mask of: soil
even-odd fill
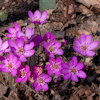
[[[24,83],[17,84],[13,82],[11,82],[11,78],[8,77],[11,75],[0,72],[0,74],[9,86],[5,86],[3,81],[1,79],[0,82],[0,100],[99,100],[100,96],[100,56],[99,58],[100,52],[100,45],[94,50],[96,53],[96,55],[92,57],[86,57],[85,60],[85,64],[88,67],[85,71],[87,75],[87,78],[83,79],[79,79],[79,82],[74,82],[70,80],[69,81],[69,82],[63,80],[63,79],[57,83],[57,84],[53,81],[49,83],[49,89],[50,90],[46,91],[41,90],[40,92],[35,92],[34,88],[32,88],[32,84],[28,83],[22,84]],[[100,44],[100,13],[97,9],[97,11],[90,10],[89,8],[85,8],[90,12],[88,13],[83,12],[85,11],[79,11],[80,9],[80,5],[86,7],[80,3],[74,1],[75,5],[75,14],[73,14],[72,9],[69,13],[70,16],[72,20],[68,21],[64,13],[58,5],[58,2],[56,5],[55,9],[51,10],[47,10],[48,14],[47,22],[45,24],[41,25],[40,26],[41,32],[43,37],[45,33],[49,32],[53,35],[55,35],[57,40],[59,41],[63,38],[67,39],[67,44],[62,47],[64,51],[64,53],[61,57],[63,58],[64,62],[68,62],[75,54],[77,56],[79,61],[83,61],[83,56],[77,53],[72,49],[73,43],[73,41],[76,36],[78,39],[83,32],[86,35],[92,35],[93,41],[99,41]],[[16,21],[21,27],[23,32],[24,32],[26,27],[36,28],[34,24],[29,22],[28,17],[28,11],[30,10],[33,12],[38,9],[39,9],[39,1],[37,0],[0,0],[0,11],[7,13],[8,13],[8,17],[6,21],[0,22],[0,35],[4,41],[9,39],[2,34],[8,34],[8,27],[14,27],[13,22]],[[44,67],[43,61],[44,63],[45,59],[44,60],[45,53],[43,49],[42,52],[39,56],[40,60],[40,64]],[[62,8],[66,9],[66,2],[63,0],[60,1]],[[35,35],[39,34],[37,28],[35,31]],[[32,61],[31,66],[35,65]],[[37,54],[38,54],[39,49],[36,50]],[[36,61],[39,58],[37,57]],[[37,63],[38,65],[38,60]]]

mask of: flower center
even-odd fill
[[[20,48],[19,51],[20,54],[23,53],[23,48]]]
[[[13,67],[11,63],[9,65],[8,63],[8,68],[12,68]]]
[[[37,69],[39,73],[39,76],[42,72],[42,69],[43,68],[39,67]]]
[[[43,83],[43,79],[39,78],[41,79],[38,79],[39,84],[40,83]]]
[[[56,64],[52,67],[55,69],[59,68],[58,67]]]
[[[26,71],[22,70],[21,73],[22,78],[24,78],[26,75]]]
[[[51,47],[49,49],[51,53],[54,49],[54,47]]]
[[[30,37],[26,36],[27,39],[30,39],[28,38]]]
[[[72,69],[71,71],[72,73],[76,73],[76,69]]]
[[[85,50],[88,48],[86,46],[82,46],[82,49]]]
[[[38,19],[34,20],[38,22],[40,20]]]

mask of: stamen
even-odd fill
[[[76,73],[76,69],[72,69],[71,71],[72,73]]]
[[[8,68],[12,68],[13,67],[11,63],[9,65],[8,63]]]
[[[51,53],[54,49],[54,47],[51,47],[49,49]]]
[[[39,78],[41,79],[38,79],[39,84],[40,83],[43,83],[43,79]]]
[[[85,46],[83,46],[82,49],[85,50],[88,48]]]
[[[59,68],[58,67],[56,64],[52,67],[55,69]]]

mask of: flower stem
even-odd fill
[[[4,85],[5,85],[9,87],[9,86],[4,80],[2,77],[1,72],[0,74],[0,78]]]

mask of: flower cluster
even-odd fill
[[[24,34],[21,30],[21,27],[17,24],[19,23],[14,22],[14,29],[13,27],[9,27],[8,30],[9,33],[5,35],[9,38],[7,41],[3,42],[0,36],[0,71],[6,73],[10,72],[12,76],[17,77],[15,81],[15,82],[19,83],[20,82],[26,83],[24,82],[31,82],[36,91],[39,92],[42,88],[44,91],[48,91],[49,87],[48,83],[52,81],[52,79],[56,78],[57,81],[53,80],[56,83],[61,80],[62,75],[63,77],[63,79],[66,80],[70,79],[73,81],[77,82],[79,81],[78,77],[81,78],[86,78],[87,74],[83,71],[88,67],[81,62],[78,62],[78,58],[75,56],[73,56],[71,60],[68,63],[64,62],[63,63],[63,58],[59,57],[56,58],[55,54],[56,55],[63,55],[64,52],[63,51],[61,48],[62,44],[66,45],[67,43],[67,41],[63,38],[60,42],[56,40],[56,37],[49,32],[45,34],[43,38],[41,37],[43,36],[39,35],[34,36],[35,30],[35,28],[32,29],[29,27],[26,28]],[[76,37],[74,40],[74,44],[73,49],[77,52],[84,56],[94,56],[95,54],[94,50],[93,52],[92,50],[96,48],[99,44],[98,40],[91,43],[92,39],[91,35],[84,36],[86,35],[82,34],[81,33],[80,39],[79,41]],[[40,45],[40,51],[42,46],[43,46],[46,53],[45,53],[48,58],[50,59],[45,59],[43,66],[43,67],[39,65],[34,65],[32,70],[29,61],[29,66],[27,60],[26,56],[27,58],[32,57],[37,49]],[[29,19],[29,21],[37,25],[35,26],[39,26],[39,24],[43,24],[46,22],[47,16],[48,15],[46,11],[43,12],[41,16],[40,10],[39,12],[37,9],[34,13],[34,14],[30,11],[28,11]],[[3,54],[7,53],[8,53],[7,59]],[[36,57],[33,58],[36,59]],[[48,62],[45,61],[48,60]],[[31,72],[30,70],[31,68]]]

